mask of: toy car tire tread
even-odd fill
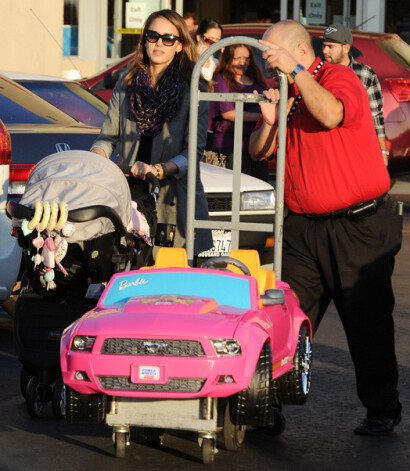
[[[272,378],[272,361],[271,348],[269,344],[265,344],[261,351],[255,371],[247,389],[241,391],[230,398],[231,422],[236,425],[248,425],[260,427],[264,427],[268,425],[270,421],[272,389],[273,385]]]
[[[273,400],[274,404],[301,405],[305,403],[309,394],[311,377],[311,368],[312,356],[309,327],[305,324],[300,327],[298,343],[293,362],[295,367],[289,372],[273,381]]]
[[[68,423],[98,423],[103,421],[105,417],[105,405],[104,396],[100,394],[81,394],[66,385],[66,399],[65,416]]]

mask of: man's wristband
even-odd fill
[[[157,163],[159,164],[155,164],[154,167],[157,171],[157,173],[156,177],[160,180],[164,178],[166,174],[164,165]]]
[[[301,71],[305,70],[304,66],[300,64],[297,64],[295,68],[290,74],[293,79],[294,79],[297,74]]]

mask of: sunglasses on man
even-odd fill
[[[145,35],[146,39],[149,43],[157,43],[160,38],[162,39],[162,44],[165,46],[170,47],[174,45],[177,40],[181,42],[182,42],[181,38],[172,34],[162,34],[162,35],[155,31],[151,30],[147,30],[147,31]]]

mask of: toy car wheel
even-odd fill
[[[65,390],[65,401],[66,405],[65,410],[65,418],[68,423],[95,423],[102,422],[105,417],[105,405],[104,396],[101,394],[81,394],[66,385]]]
[[[230,406],[228,401],[225,409],[224,418],[223,431],[224,443],[227,450],[232,451],[239,451],[244,441],[245,436],[246,426],[240,425],[236,425],[232,423],[230,415]]]
[[[249,425],[259,427],[266,427],[269,423],[271,418],[273,382],[272,379],[272,357],[270,344],[266,343],[262,349],[252,378],[247,389],[241,391],[230,398],[230,414],[232,423],[236,425]]]
[[[115,432],[114,437],[114,443],[115,455],[117,458],[121,458],[125,457],[125,453],[127,444],[127,433],[121,432]]]
[[[43,409],[43,405],[41,399],[40,392],[38,386],[38,380],[36,377],[32,377],[29,382],[27,387],[26,396],[26,405],[28,413],[32,418],[37,418]]]
[[[215,456],[217,452],[215,444],[215,441],[211,438],[203,438],[201,447],[202,459],[203,463],[206,464],[213,464],[215,459]]]
[[[65,416],[66,404],[65,386],[63,382],[62,378],[58,378],[55,383],[52,394],[52,410],[54,415],[56,419],[61,419]]]
[[[164,435],[164,431],[163,429],[155,428],[145,428],[144,430],[145,440],[148,446],[154,447],[158,447],[162,445],[163,445]]]
[[[298,344],[295,353],[293,361],[295,367],[289,372],[274,381],[273,399],[275,404],[287,404],[300,405],[305,403],[309,393],[311,382],[311,375],[312,353],[310,334],[309,329],[307,325],[302,325],[299,334]]]
[[[20,373],[20,387],[21,393],[24,399],[26,399],[28,383],[34,375],[27,370],[26,368],[22,367]]]

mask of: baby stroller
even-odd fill
[[[24,269],[21,282],[21,291],[16,304],[14,320],[14,345],[21,364],[20,387],[30,416],[37,417],[45,405],[51,400],[53,412],[56,418],[61,418],[63,411],[63,384],[61,379],[59,350],[63,329],[95,305],[95,293],[90,295],[90,290],[108,281],[114,273],[137,268],[148,264],[151,258],[152,246],[151,240],[156,230],[156,201],[159,189],[158,181],[151,173],[152,193],[140,195],[137,201],[132,201],[127,179],[115,163],[94,153],[83,151],[67,151],[47,156],[36,165],[27,182],[25,193],[20,203],[9,201],[7,209],[12,219],[13,230],[24,253]]]

